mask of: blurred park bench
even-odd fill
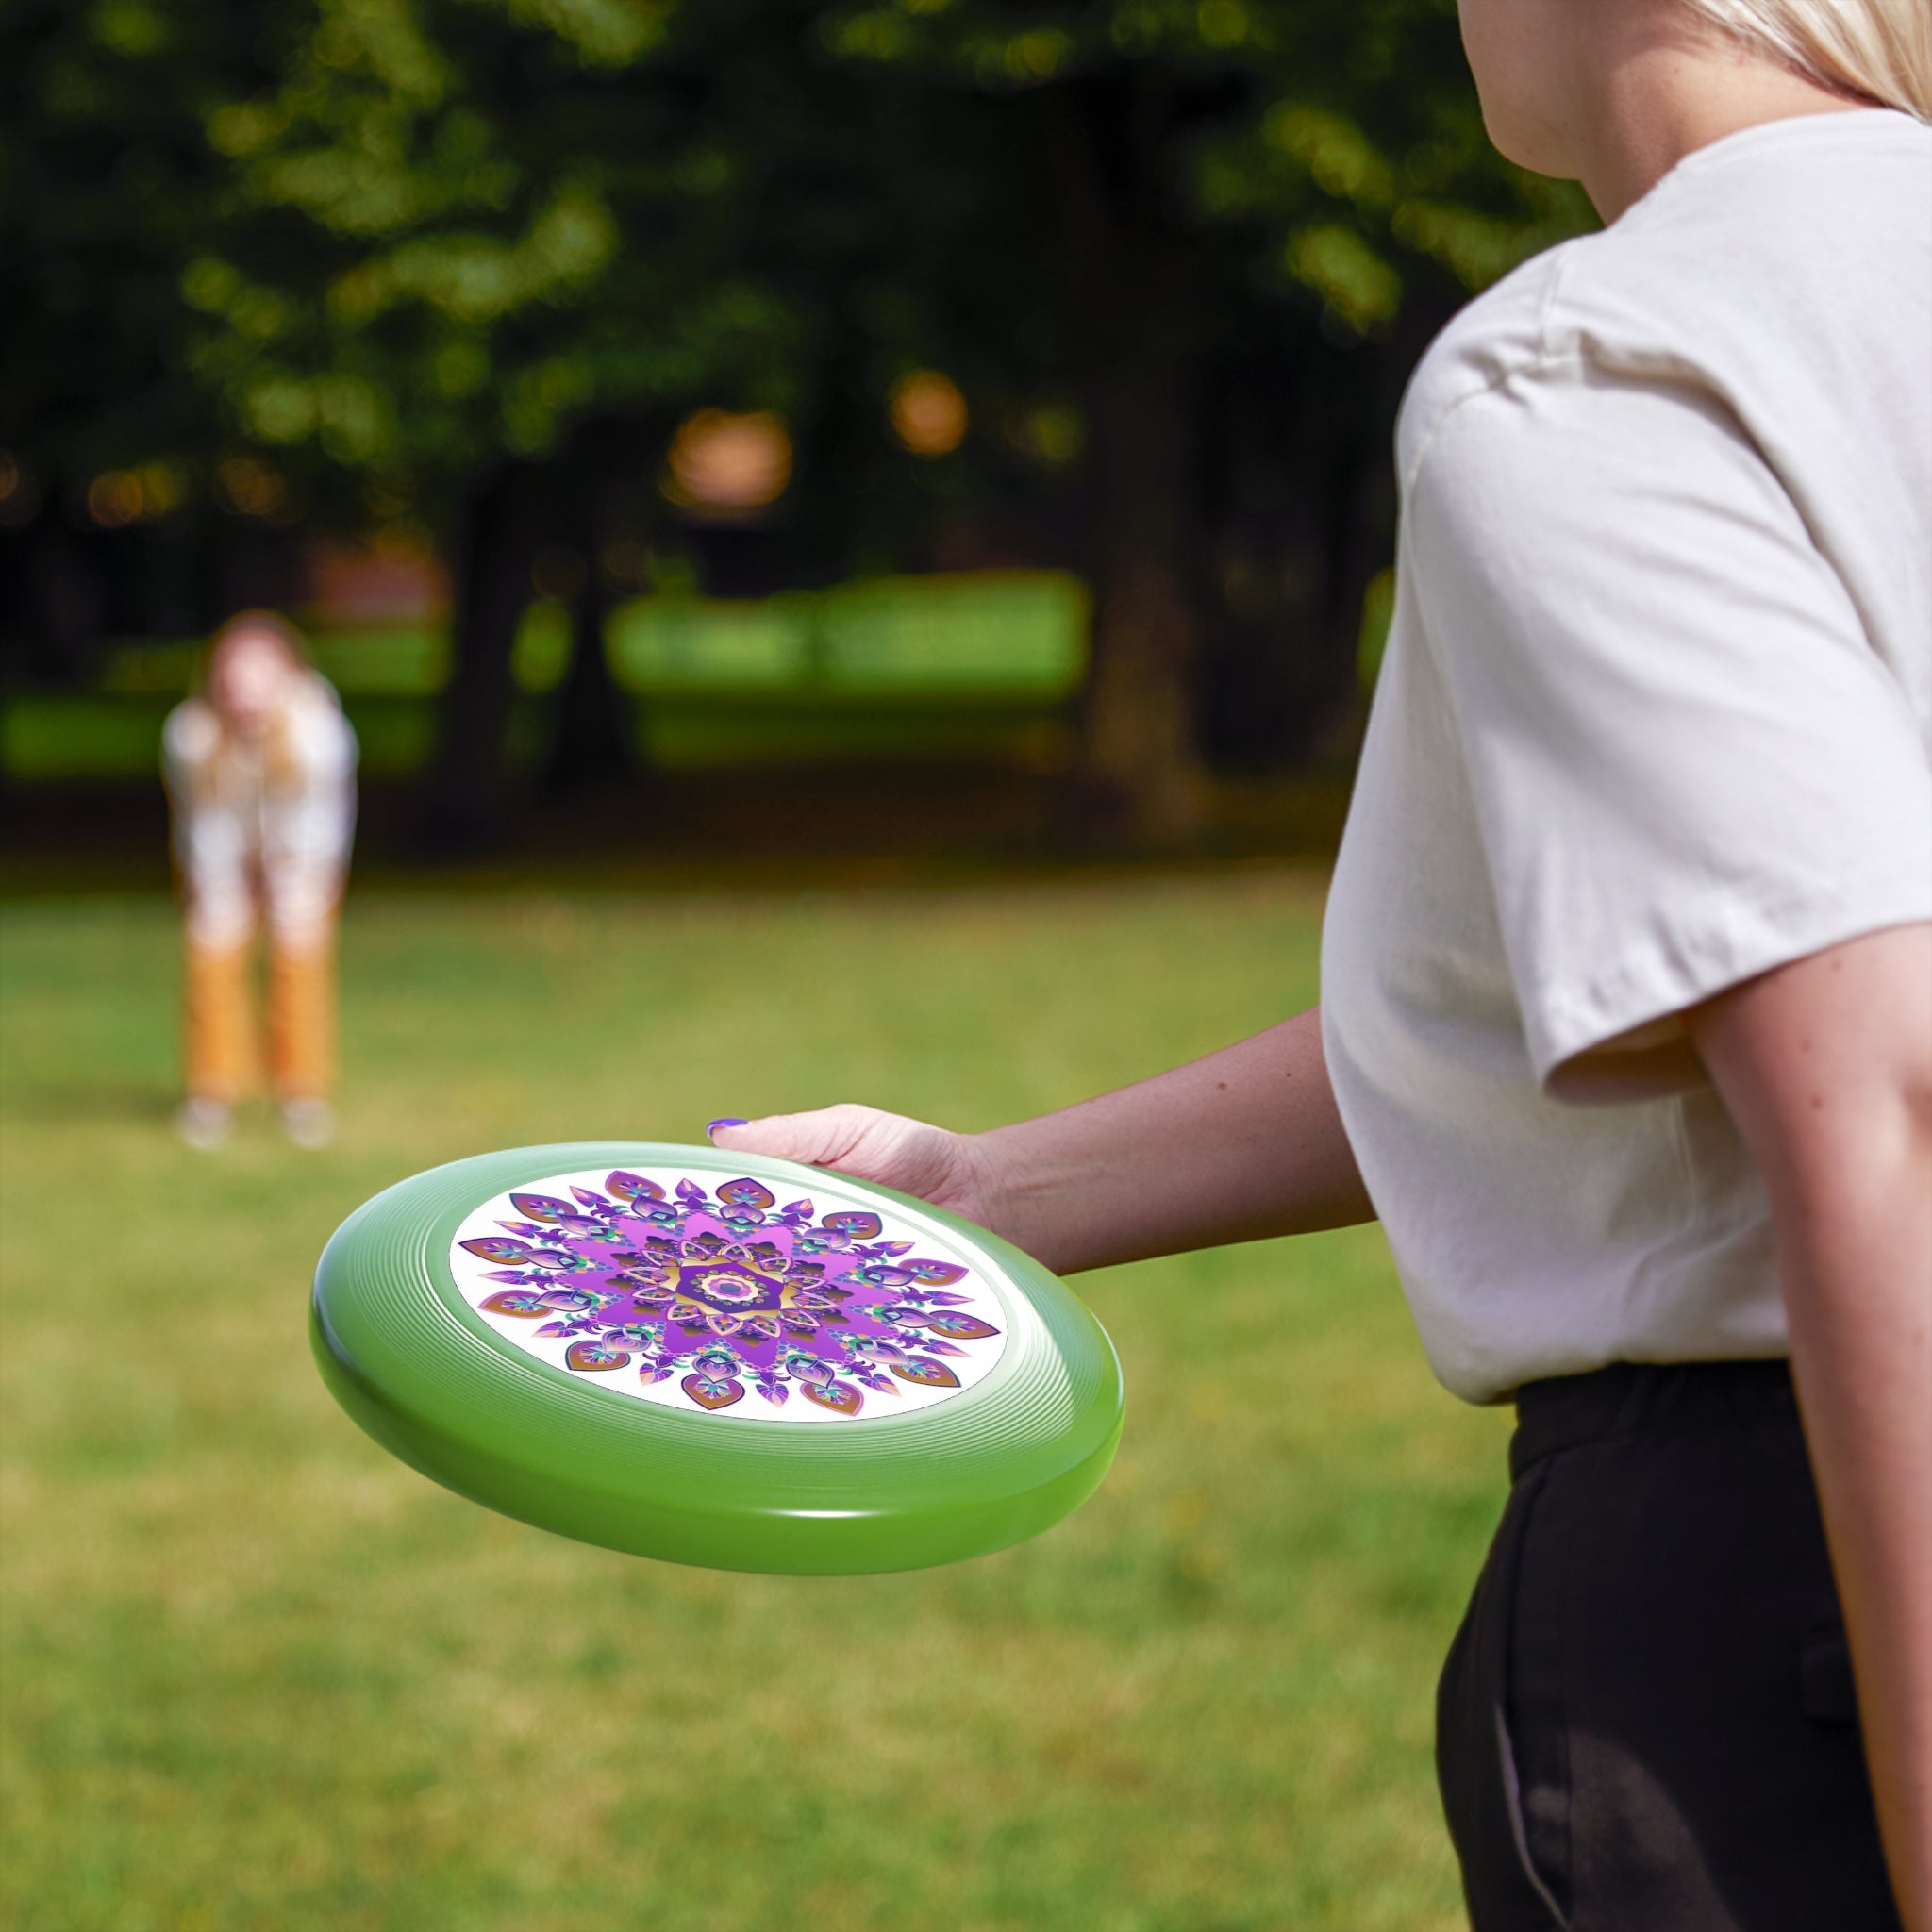
[[[612,681],[630,700],[636,746],[651,766],[666,770],[779,763],[970,757],[1048,770],[1065,764],[1072,746],[1071,707],[1087,669],[1089,594],[1076,576],[1050,571],[890,577],[744,602],[662,595],[640,597],[614,608],[604,631]],[[157,771],[161,720],[191,686],[201,643],[187,640],[127,643],[110,652],[101,675],[82,691],[16,691],[0,701],[0,771],[11,782],[135,778]],[[405,777],[427,762],[435,738],[437,699],[450,674],[447,628],[434,622],[341,626],[306,615],[317,662],[338,689],[361,740],[365,774]],[[548,739],[548,696],[563,676],[569,653],[569,616],[562,605],[540,599],[526,610],[514,650],[521,701],[513,724],[512,758],[534,763]]]

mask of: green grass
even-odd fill
[[[918,760],[961,755],[1039,767],[1064,763],[1070,752],[1068,708],[1085,672],[1089,598],[1082,584],[1062,572],[1016,571],[877,579],[743,602],[665,596],[636,597],[612,611],[604,637],[614,680],[634,700],[629,724],[641,754],[663,770],[857,759]],[[192,688],[204,649],[198,640],[131,644],[115,651],[92,690],[13,692],[0,708],[0,771],[16,780],[144,776],[156,770],[165,713]],[[434,744],[436,700],[448,676],[449,638],[440,623],[315,631],[310,641],[320,668],[336,683],[361,741],[364,773],[404,774],[421,770]],[[570,655],[569,613],[560,604],[540,598],[525,610],[512,660],[520,694],[512,754],[527,763],[547,741],[545,695],[560,682]]]
[[[363,899],[347,921],[344,1136],[323,1156],[288,1151],[258,1118],[224,1157],[196,1157],[172,1141],[174,924],[159,902],[40,904],[5,910],[4,1162],[4,1714],[0,1922],[17,1932],[965,1932],[1422,1931],[1461,1923],[1428,1766],[1432,1680],[1501,1497],[1502,1424],[1433,1387],[1374,1230],[1145,1264],[1081,1283],[1119,1342],[1129,1380],[1126,1440],[1108,1484],[1074,1519],[1027,1547],[941,1572],[877,1579],[766,1579],[675,1569],[564,1542],[467,1505],[389,1459],[329,1404],[307,1357],[307,1278],[328,1231],[368,1192],[422,1166],[495,1145],[606,1135],[695,1139],[706,1119],[853,1096],[972,1126],[1054,1105],[1261,1025],[1313,996],[1317,885],[1276,873],[1226,880],[851,898]]]
[[[1071,761],[1075,739],[1065,708],[994,693],[970,697],[806,689],[787,693],[671,691],[627,708],[628,734],[648,768],[661,772],[727,771],[733,768],[882,762],[909,767],[946,758],[991,761],[1029,771],[1063,769]],[[82,691],[23,693],[0,702],[0,774],[15,781],[150,779],[159,769],[162,727],[172,701],[150,694]],[[432,754],[437,729],[435,700],[405,694],[349,695],[343,707],[358,737],[362,774],[392,778],[421,773]],[[549,699],[525,691],[517,700],[508,728],[511,763],[526,770],[541,761],[553,734]]]

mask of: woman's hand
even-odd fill
[[[842,1104],[812,1111],[766,1117],[753,1122],[715,1123],[710,1137],[714,1145],[831,1169],[916,1196],[1000,1233],[997,1191],[981,1145],[974,1140],[927,1124],[859,1105]]]

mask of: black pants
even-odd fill
[[[1510,1453],[1513,1491],[1440,1682],[1438,1771],[1475,1932],[1895,1932],[1899,1923],[1886,1878],[1857,1720],[1849,1657],[1789,1372],[1781,1362],[1612,1368],[1525,1387]]]

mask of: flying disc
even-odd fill
[[[401,1459],[458,1493],[538,1526],[596,1544],[682,1563],[770,1573],[854,1574],[917,1568],[980,1555],[1035,1536],[1077,1507],[1104,1478],[1122,1428],[1123,1381],[1112,1344],[1092,1313],[1048,1270],[986,1230],[923,1201],[828,1171],[704,1146],[598,1141],[522,1149],[458,1160],[394,1185],[351,1215],[326,1245],[314,1283],[311,1333],[323,1378],[353,1419]]]

